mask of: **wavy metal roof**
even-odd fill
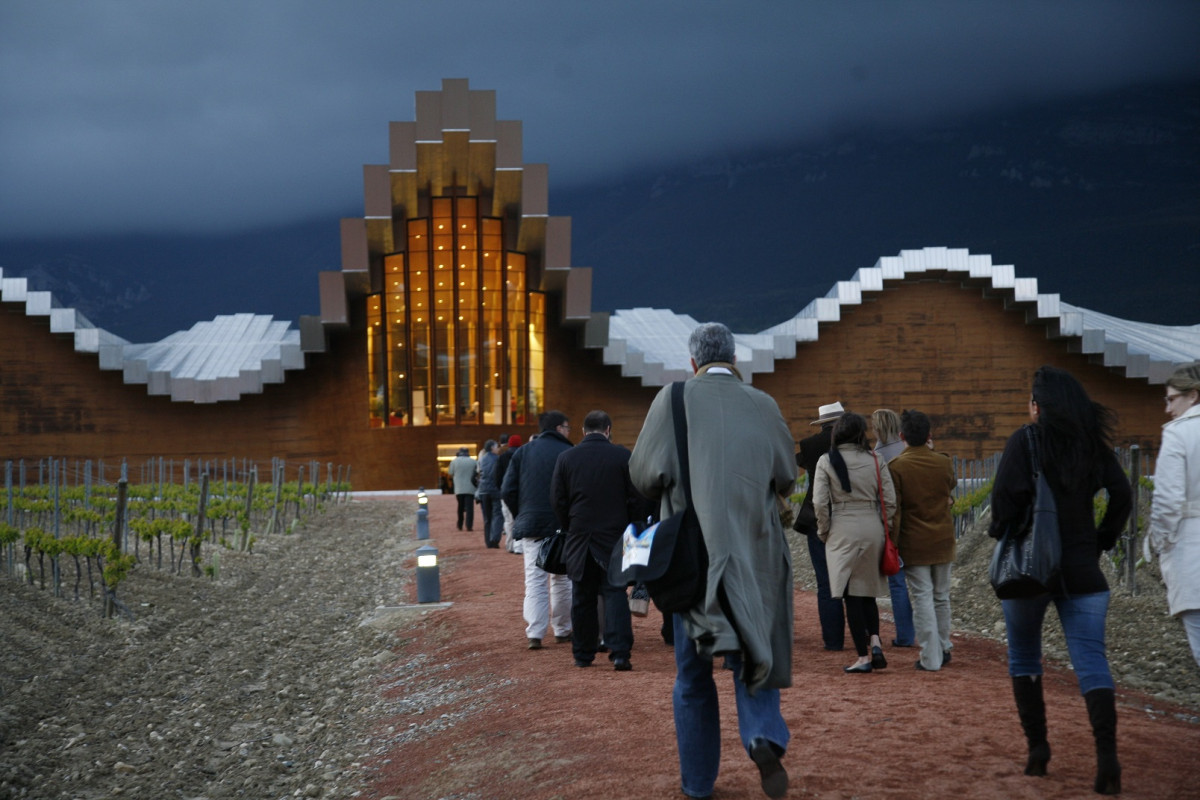
[[[196,323],[190,330],[177,332],[156,343],[134,344],[94,325],[75,309],[58,307],[50,292],[29,291],[26,278],[4,278],[0,269],[0,303],[22,304],[28,317],[47,317],[51,334],[73,335],[75,351],[97,354],[101,370],[121,370],[126,384],[146,384],[150,395],[169,395],[173,401],[203,403],[237,399],[244,394],[261,392],[264,384],[283,382],[286,370],[302,369],[305,365],[299,331],[269,316],[249,314],[221,315],[210,321]]]
[[[1097,356],[1105,366],[1121,369],[1128,378],[1146,378],[1151,384],[1163,384],[1179,364],[1200,359],[1200,326],[1168,326],[1124,320],[1060,302],[1059,294],[1039,294],[1036,279],[1017,277],[1013,265],[994,265],[988,255],[971,254],[965,249],[932,247],[903,251],[897,256],[880,258],[874,267],[858,270],[850,280],[836,282],[824,297],[814,299],[792,318],[755,334],[735,334],[738,362],[744,377],[749,381],[754,373],[773,372],[775,359],[795,357],[796,343],[818,341],[820,323],[840,321],[842,306],[861,305],[863,293],[883,291],[884,281],[897,281],[931,272],[954,274],[1003,295],[1009,303],[1029,305],[1028,321],[1048,324],[1050,336],[1077,339],[1078,352]],[[687,337],[698,324],[692,317],[658,309],[618,310],[602,322],[607,325],[607,339],[603,346],[603,362],[621,366],[622,375],[640,378],[644,386],[658,386],[689,376]],[[589,335],[584,339],[591,343],[604,336]]]
[[[820,323],[840,321],[842,306],[862,304],[863,292],[881,292],[885,281],[897,281],[930,272],[951,274],[1005,296],[1008,302],[1028,306],[1027,321],[1047,324],[1051,337],[1076,339],[1077,351],[1097,357],[1106,366],[1122,370],[1126,376],[1163,384],[1177,365],[1200,358],[1200,326],[1168,326],[1124,320],[1061,302],[1058,294],[1038,294],[1036,278],[1018,278],[1012,265],[992,265],[990,255],[971,255],[967,250],[931,247],[879,259],[875,266],[858,270],[850,280],[836,282],[824,297],[816,298],[792,318],[758,333],[735,334],[738,365],[745,379],[774,371],[776,360],[795,358],[797,342],[818,341]],[[95,326],[75,309],[58,307],[50,292],[28,290],[26,278],[4,278],[0,268],[0,303],[23,304],[26,316],[48,318],[51,334],[72,335],[76,351],[97,354],[101,369],[122,371],[126,384],[146,384],[149,395],[169,395],[173,401],[203,403],[238,399],[243,394],[262,392],[264,384],[283,382],[287,371],[305,368],[304,352],[322,349],[321,336],[308,332],[304,340],[317,343],[302,348],[301,331],[269,316],[249,314],[222,315],[150,344],[134,344]],[[691,375],[686,339],[699,323],[690,316],[663,309],[637,308],[591,314],[584,337],[586,347],[601,348],[605,364],[619,365],[623,376],[639,378],[643,386],[661,386]]]

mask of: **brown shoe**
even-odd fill
[[[542,640],[539,638],[528,638],[528,650],[538,650],[542,649]]]
[[[572,641],[572,634],[566,635],[555,635],[554,639],[556,643],[568,643]]]

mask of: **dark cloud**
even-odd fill
[[[1072,95],[1161,79],[1200,78],[1200,4],[1193,2],[863,2],[797,3],[771,1],[578,3],[480,0],[297,2],[293,0],[188,3],[7,0],[0,8],[0,235],[143,230],[221,230],[354,210],[361,202],[361,164],[387,160],[387,121],[413,118],[413,92],[440,88],[442,77],[468,77],[473,88],[496,90],[500,117],[524,120],[526,161],[550,163],[552,185],[567,186],[649,165],[726,149],[820,138],[847,125],[919,125],[990,107]]]

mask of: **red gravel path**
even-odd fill
[[[445,705],[388,721],[399,730],[435,715],[471,712],[438,734],[400,744],[374,765],[380,774],[370,798],[485,800],[551,800],[555,798],[681,798],[671,707],[673,652],[659,638],[659,614],[635,620],[634,671],[616,674],[603,662],[585,670],[573,667],[570,645],[549,643],[543,651],[527,651],[521,616],[522,570],[520,557],[482,546],[482,533],[454,531],[454,498],[433,496],[430,517],[432,542],[439,548],[442,598],[452,606],[429,614],[399,655],[402,662],[427,654],[436,680],[465,682],[479,691],[448,698]],[[827,653],[820,646],[814,594],[797,591],[793,689],[783,691],[783,711],[794,736],[785,760],[793,798],[1089,798],[1095,758],[1085,708],[1069,670],[1048,671],[1046,687],[1052,758],[1047,778],[1023,776],[1024,744],[1012,702],[1002,645],[957,634],[953,663],[938,674],[914,671],[915,649],[887,649],[890,668],[868,675],[843,675],[847,653]],[[1119,745],[1126,798],[1200,798],[1200,726],[1145,696],[1118,689]],[[729,673],[717,677],[723,705],[724,758],[714,797],[721,800],[762,798],[756,770],[738,744]]]

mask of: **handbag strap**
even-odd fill
[[[885,537],[890,538],[890,534],[886,510],[882,488],[881,475],[881,471],[877,454],[872,453],[875,462],[877,477],[877,486],[879,498],[881,515],[885,532]]]
[[[688,451],[686,410],[684,403],[684,381],[677,381],[672,384],[672,412],[675,436],[681,471],[681,479],[688,508],[693,507],[690,480],[690,469]]]
[[[1040,475],[1042,470],[1039,448],[1038,445],[1038,438],[1034,433],[1034,429],[1033,425],[1025,425],[1025,433],[1029,448],[1032,468],[1032,475],[1035,485]]]

